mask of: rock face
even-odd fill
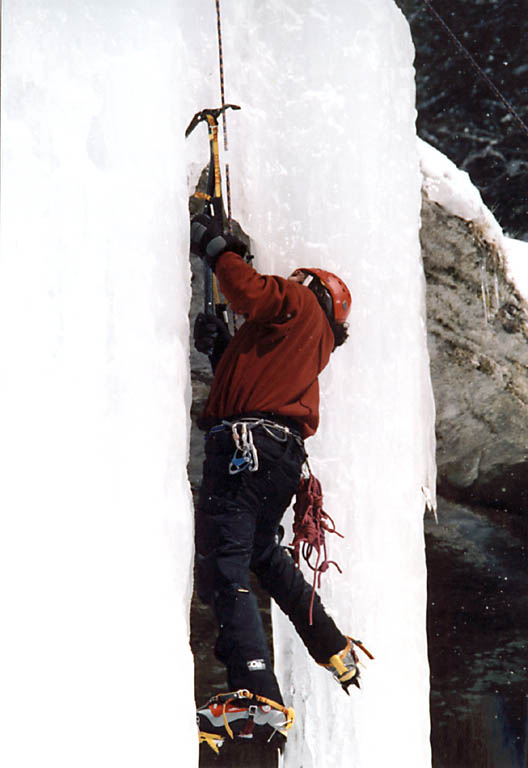
[[[438,488],[440,495],[469,503],[479,503],[519,512],[526,508],[528,497],[526,474],[528,470],[528,305],[507,277],[500,255],[471,224],[450,214],[423,196],[421,241],[427,283],[428,331],[432,378],[437,410],[437,438]]]
[[[430,515],[425,518],[428,583],[428,636],[431,677],[431,736],[434,768],[479,768],[483,765],[505,765],[522,768],[528,764],[528,745],[525,692],[528,684],[528,669],[520,660],[526,658],[528,603],[526,588],[527,529],[528,411],[528,318],[526,302],[508,279],[499,253],[472,224],[453,215],[423,195],[421,242],[427,285],[427,317],[431,372],[437,412],[438,525]]]

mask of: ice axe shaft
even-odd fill
[[[208,212],[223,228],[223,211],[221,177],[218,138],[218,119],[229,108],[236,110],[241,109],[238,105],[226,104],[216,109],[204,109],[196,113],[186,129],[185,136],[189,136],[199,123],[205,121],[207,122],[210,145],[210,158],[206,193],[200,196],[205,200],[204,212]],[[216,288],[214,277],[208,265],[204,262],[204,310],[206,314],[217,314],[222,311],[221,307],[215,294]]]
[[[218,119],[229,108],[236,110],[240,109],[239,105],[230,104],[226,104],[221,107],[215,109],[207,108],[195,113],[186,130],[185,135],[187,138],[200,122],[206,121],[208,126],[208,132],[210,143],[210,154],[209,175],[207,185],[207,201],[204,207],[205,210],[210,209],[210,213],[222,224],[222,202],[221,177],[218,138]]]

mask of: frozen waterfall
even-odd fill
[[[1,766],[27,768],[53,761],[55,768],[197,765],[192,659],[188,641],[188,613],[192,580],[192,505],[186,474],[190,402],[187,312],[190,294],[187,195],[209,155],[204,127],[185,141],[184,128],[197,109],[219,106],[214,0],[137,0],[80,4],[60,0],[5,1],[2,5],[0,340],[0,664]],[[227,100],[241,105],[242,111],[228,114],[233,213],[251,236],[258,270],[285,275],[297,265],[322,266],[342,274],[353,292],[350,341],[334,355],[322,378],[321,429],[307,444],[314,471],[323,483],[327,510],[346,539],[329,543],[344,575],[329,571],[323,580],[322,597],[344,631],[362,639],[377,657],[363,674],[363,688],[346,698],[324,670],[315,667],[283,617],[274,616],[275,656],[284,694],[298,714],[283,766],[381,768],[393,763],[422,768],[430,764],[426,630],[426,577],[422,520],[426,498],[434,497],[434,410],[426,346],[423,274],[419,246],[420,179],[414,122],[413,49],[406,20],[391,0],[244,0],[222,0]]]

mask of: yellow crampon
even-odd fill
[[[353,650],[356,645],[369,659],[374,660],[373,654],[365,647],[361,641],[348,637],[348,642],[346,647],[340,652],[334,655],[330,658],[328,663],[321,664],[319,665],[333,672],[335,678],[342,686],[346,693],[348,693],[347,687],[353,682],[359,688],[359,670],[358,665],[364,666]],[[354,660],[354,666],[346,665],[345,658],[350,651]]]
[[[204,742],[217,754],[219,754],[219,747],[223,746],[224,738],[217,734],[213,734],[201,731],[199,731],[199,744],[204,743]]]
[[[325,666],[330,666],[334,668],[337,674],[337,678],[340,683],[344,683],[349,681],[357,675],[357,668],[349,669],[344,663],[341,658],[339,654],[334,654],[330,659],[330,664]]]
[[[215,703],[222,706],[222,714],[225,730],[230,739],[234,740],[234,735],[227,718],[227,707],[238,699],[243,699],[252,700],[259,704],[268,706],[283,713],[285,720],[281,727],[274,729],[284,737],[287,737],[287,731],[293,726],[295,718],[294,709],[285,707],[270,699],[260,695],[253,693],[246,689],[242,689],[237,691],[222,694],[218,694],[209,699],[206,706]],[[219,754],[219,749],[223,744],[225,739],[222,735],[199,731],[199,743],[205,743],[217,754]]]

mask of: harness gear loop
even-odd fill
[[[296,495],[296,500],[293,507],[295,515],[293,526],[294,537],[291,544],[295,565],[299,567],[301,554],[314,574],[309,613],[309,624],[313,625],[313,606],[316,587],[320,588],[322,575],[333,564],[341,574],[341,567],[334,561],[328,560],[325,533],[333,533],[344,538],[336,529],[334,521],[323,509],[323,497],[321,485],[318,479],[309,471],[308,476],[301,479]],[[315,549],[316,559],[315,564],[309,562]]]
[[[224,420],[219,424],[212,427],[206,435],[206,439],[211,435],[230,428],[235,447],[235,451],[229,466],[229,474],[234,475],[247,469],[253,472],[259,470],[259,462],[257,449],[254,443],[252,430],[260,426],[271,438],[280,443],[284,443],[292,436],[304,450],[304,446],[301,436],[287,426],[264,418],[248,417],[243,417],[234,421]]]
[[[258,453],[254,444],[252,430],[256,427],[260,425],[262,420],[258,420],[252,424],[245,421],[238,421],[230,423],[233,440],[236,446],[235,451],[229,466],[229,474],[234,475],[247,469],[251,472],[257,471],[259,467]]]

